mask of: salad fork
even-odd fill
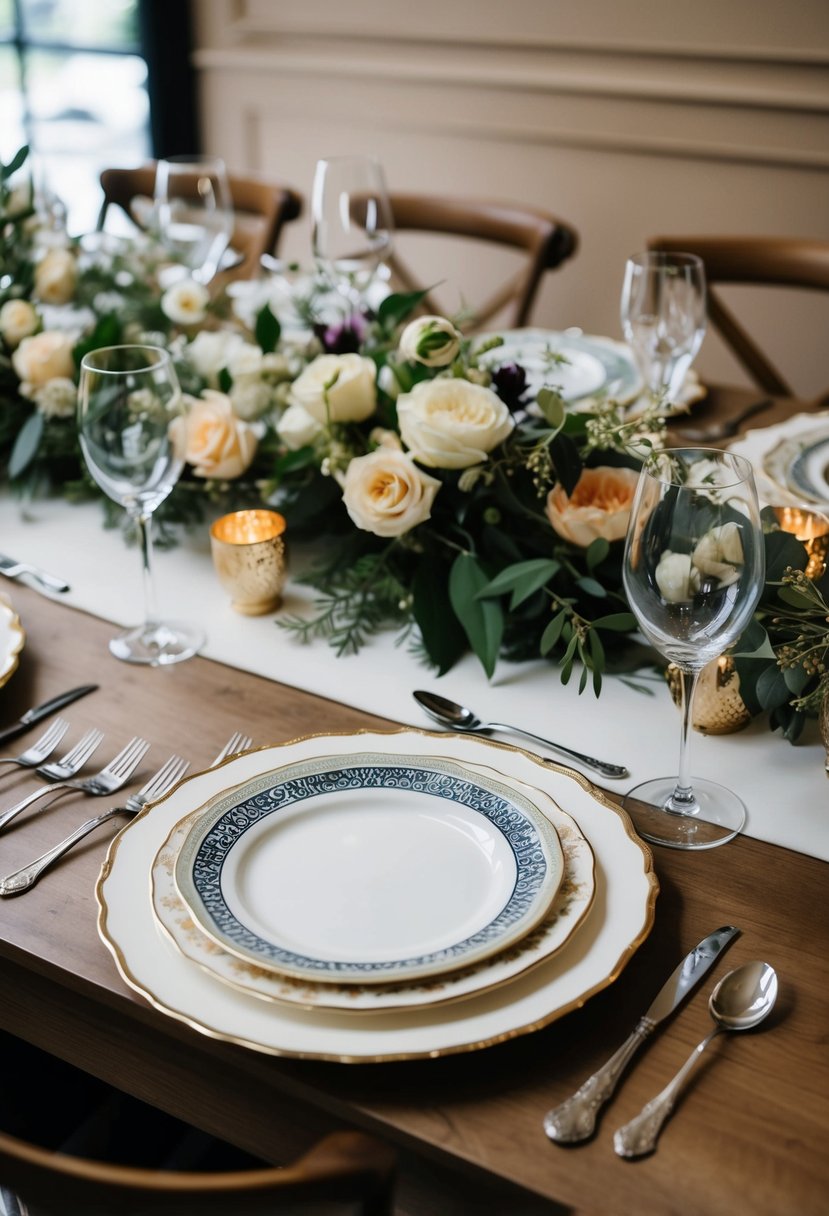
[[[45,761],[56,748],[69,728],[69,723],[64,719],[58,716],[38,740],[18,756],[14,757],[0,757],[0,764],[17,765],[23,767],[35,767]]]
[[[228,758],[248,749],[252,746],[252,738],[236,731],[230,738],[209,766],[211,768],[215,767]]]
[[[123,806],[112,807],[101,814],[85,821],[67,837],[27,866],[0,879],[0,896],[16,895],[30,889],[37,881],[42,873],[73,848],[75,844],[98,827],[119,814],[126,814],[131,818],[147,804],[161,797],[186,774],[190,763],[174,754],[137,793],[129,797]]]
[[[82,780],[66,780],[56,782],[29,795],[0,815],[0,830],[25,809],[41,798],[57,791],[67,791],[76,790],[92,796],[99,796],[114,792],[126,783],[149,748],[149,743],[138,737],[134,737],[111,762],[97,773]]]

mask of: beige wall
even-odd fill
[[[195,63],[200,75],[205,148],[224,155],[231,167],[274,175],[309,195],[315,160],[335,153],[371,151],[383,160],[391,187],[526,201],[570,220],[581,233],[581,253],[564,270],[548,277],[534,317],[538,324],[619,335],[618,300],[625,258],[651,234],[704,232],[803,235],[829,240],[829,4],[824,0],[639,0],[258,0],[198,0]],[[752,290],[731,297],[783,363],[802,394],[829,388],[829,296],[774,292],[771,306]],[[710,335],[697,363],[702,373],[739,382],[741,375]],[[433,280],[461,278],[469,288],[486,269],[442,262],[435,253]],[[304,262],[310,257],[307,218],[292,230],[282,250]]]

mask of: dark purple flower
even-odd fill
[[[365,319],[358,313],[353,313],[342,321],[334,324],[319,323],[314,325],[314,332],[321,342],[326,353],[337,354],[342,354],[359,352],[366,337],[368,328]]]
[[[511,411],[521,410],[526,404],[524,397],[527,390],[527,379],[525,369],[516,363],[511,363],[501,366],[492,373],[492,386],[494,390]]]

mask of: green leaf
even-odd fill
[[[385,298],[379,305],[377,313],[378,320],[385,329],[392,329],[409,316],[426,295],[428,291],[415,291],[406,293],[393,293]]]
[[[592,573],[596,568],[607,556],[610,550],[610,545],[608,541],[601,537],[597,537],[591,543],[586,550],[585,557],[588,570]]]
[[[629,632],[635,629],[637,624],[636,619],[632,613],[626,612],[620,612],[601,617],[592,621],[592,627],[605,629],[612,632]]]
[[[564,424],[566,416],[566,408],[564,400],[559,392],[546,388],[542,388],[536,397],[537,404],[546,422],[558,432]]]
[[[108,314],[100,318],[91,334],[85,339],[76,344],[73,350],[73,356],[76,366],[80,366],[81,360],[87,353],[105,347],[120,344],[122,336],[122,327],[120,319],[116,314]]]
[[[540,642],[540,653],[544,656],[548,654],[557,643],[562,634],[563,628],[567,619],[566,611],[562,609],[550,622],[546,627],[542,635]]]
[[[759,677],[756,684],[756,693],[762,709],[768,711],[772,710],[785,703],[789,700],[790,694],[783,672],[776,665],[766,669]]]
[[[486,598],[496,596],[512,591],[510,610],[512,611],[548,582],[560,568],[560,562],[554,559],[531,559],[511,565],[503,570],[478,593],[478,598]]]
[[[449,583],[449,597],[454,612],[463,627],[470,644],[490,679],[494,672],[504,630],[504,614],[497,600],[478,599],[478,593],[490,580],[475,558],[469,554],[460,554],[451,567]]]
[[[467,647],[467,639],[461,624],[453,612],[448,593],[445,568],[437,563],[421,560],[416,569],[412,585],[412,612],[420,631],[425,649],[441,675],[450,669],[460,658]]]
[[[557,478],[568,497],[572,494],[580,478],[583,467],[577,446],[568,436],[559,432],[551,442],[550,451]]]
[[[778,589],[778,598],[788,605],[799,610],[807,610],[813,607],[813,602],[806,596],[789,585]]]
[[[3,167],[2,178],[9,178],[21,168],[27,158],[29,151],[29,145],[24,145],[17,151],[8,164]]]
[[[281,335],[281,327],[277,318],[266,303],[256,316],[255,329],[255,335],[257,343],[264,353],[271,353],[275,350]]]
[[[569,642],[561,661],[561,683],[565,685],[568,683],[572,673],[574,658],[579,639],[577,634],[573,634]]]
[[[805,568],[808,557],[804,545],[791,534],[781,531],[765,534],[766,582],[779,582],[782,578],[787,566],[802,570]]]
[[[226,394],[230,392],[233,382],[231,374],[225,366],[219,372],[217,377],[219,390]]]
[[[737,642],[732,653],[733,657],[775,660],[775,654],[766,630],[760,622],[754,619],[749,624]]]
[[[44,429],[45,420],[43,415],[37,411],[30,415],[18,433],[9,460],[8,473],[10,479],[15,479],[27,468],[37,453]]]
[[[595,598],[607,598],[607,590],[595,579],[588,576],[584,576],[576,579],[576,585],[587,594]]]

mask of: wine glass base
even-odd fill
[[[629,813],[639,835],[650,842],[677,849],[698,850],[714,848],[732,839],[741,831],[746,819],[746,808],[738,795],[718,784],[704,779],[692,779],[691,783],[696,800],[696,809],[681,813],[666,808],[676,787],[676,777],[664,777],[650,780],[635,787],[624,798],[623,807]]]
[[[197,654],[206,640],[203,632],[191,625],[180,622],[164,622],[152,621],[124,631],[109,642],[110,652],[118,659],[126,662],[154,666],[170,665],[190,658]]]

